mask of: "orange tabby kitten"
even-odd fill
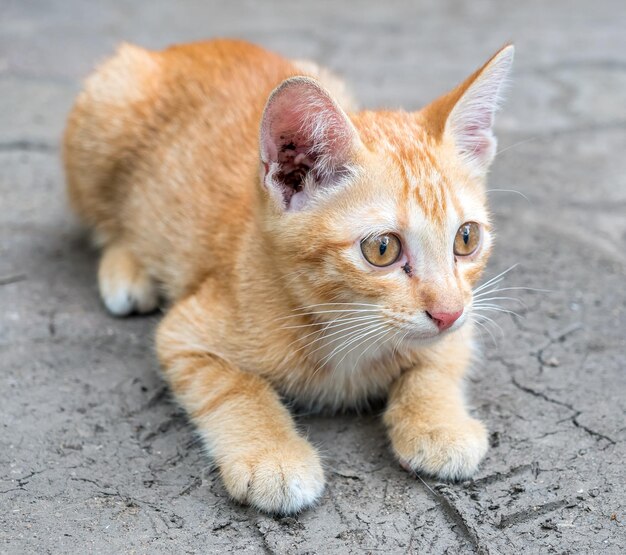
[[[89,78],[68,120],[64,152],[70,200],[103,249],[98,276],[103,303],[115,316],[154,310],[161,296],[174,304],[157,331],[157,352],[172,391],[193,420],[232,497],[268,512],[291,513],[311,505],[323,492],[324,476],[318,452],[298,431],[280,396],[309,407],[339,409],[361,405],[374,398],[388,398],[384,419],[395,454],[405,467],[451,480],[471,476],[487,449],[486,429],[465,409],[462,382],[472,355],[472,288],[485,266],[493,241],[485,197],[484,178],[495,154],[494,113],[513,58],[513,46],[506,46],[458,87],[418,112],[355,111],[341,81],[310,62],[294,62],[244,42],[218,40],[177,46],[156,53],[126,44]]]

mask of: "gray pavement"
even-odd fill
[[[626,553],[626,248],[626,6],[623,1],[427,2],[271,2],[0,0],[0,553],[474,553]],[[471,377],[468,390],[476,412],[490,427],[492,448],[475,480],[457,484],[423,482],[404,473],[392,459],[378,415],[300,417],[300,424],[324,454],[329,484],[319,506],[295,518],[271,518],[231,503],[181,411],[173,404],[159,375],[152,347],[157,316],[115,321],[99,305],[95,279],[95,257],[66,207],[58,144],[64,120],[82,78],[123,39],[158,48],[179,40],[238,35],[292,56],[313,58],[344,74],[364,106],[417,108],[460,80],[510,38],[519,48],[509,100],[498,120],[501,153],[492,173],[490,188],[520,191],[524,196],[494,190],[491,195],[499,236],[489,275],[519,264],[507,277],[506,285],[551,289],[551,293],[516,292],[527,306],[516,308],[521,317],[502,313],[495,319],[502,330],[484,337],[484,359]]]

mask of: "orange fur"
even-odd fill
[[[318,453],[299,434],[278,396],[283,394],[308,407],[348,408],[389,396],[385,420],[396,455],[412,468],[452,479],[472,474],[486,449],[486,430],[466,413],[461,393],[462,378],[471,356],[471,320],[440,334],[426,313],[471,312],[472,290],[487,261],[492,241],[483,184],[493,145],[490,133],[491,113],[471,112],[482,103],[495,110],[494,83],[512,54],[507,47],[457,89],[418,113],[357,111],[340,80],[310,62],[293,62],[244,42],[222,40],[177,46],[156,53],[125,44],[88,79],[67,122],[64,156],[70,201],[104,250],[99,275],[101,294],[110,311],[119,315],[153,308],[156,290],[173,305],[156,334],[158,355],[171,388],[198,428],[233,497],[270,512],[296,512],[315,501],[324,486]],[[308,132],[320,150],[304,155],[306,179],[291,188],[289,179],[274,171],[294,161],[272,143],[282,123],[298,140]],[[373,268],[360,256],[359,241],[369,232],[400,234],[404,245],[403,258],[386,269]],[[478,254],[457,261],[451,251],[457,228],[468,219],[483,225],[483,244]],[[473,104],[465,100],[474,90],[483,91]],[[293,98],[302,104],[287,118]],[[310,108],[300,125],[293,119]]]

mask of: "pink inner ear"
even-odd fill
[[[281,85],[271,96],[265,111],[261,128],[261,157],[266,167],[266,185],[280,189],[282,197],[289,208],[293,196],[304,189],[326,184],[347,160],[354,131],[345,115],[324,90],[313,81],[306,78],[292,78]],[[299,202],[305,202],[304,197]]]
[[[457,145],[462,154],[470,158],[474,158],[481,160],[485,157],[490,155],[494,145],[495,140],[489,123],[484,126],[478,125],[467,125],[462,129],[457,131]]]
[[[452,114],[451,129],[453,138],[459,153],[471,166],[481,170],[490,164],[495,153],[496,140],[493,134],[492,128],[494,117],[495,106],[472,106],[468,107],[460,105]]]
[[[497,141],[493,133],[494,116],[501,99],[502,89],[509,73],[513,57],[513,50],[510,46],[503,49],[486,64],[481,71],[470,78],[472,81],[457,101],[449,117],[448,127],[459,152],[470,166],[480,174],[484,173],[495,155]]]
[[[296,78],[287,82],[276,91],[268,103],[264,117],[264,134],[262,138],[267,147],[267,153],[271,161],[275,161],[280,148],[294,142],[297,150],[310,154],[313,152],[322,153],[338,160],[346,154],[352,132],[350,123],[326,92],[310,79]]]

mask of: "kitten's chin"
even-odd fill
[[[447,333],[445,332],[440,333],[439,331],[427,332],[423,330],[416,330],[413,332],[409,332],[403,339],[403,343],[410,345],[412,347],[429,346],[436,342]]]
[[[416,329],[413,331],[409,331],[404,337],[403,342],[408,343],[412,346],[426,346],[431,345],[441,339],[453,333],[461,328],[465,322],[465,317],[457,321],[449,328],[442,331],[435,329],[430,330]]]

